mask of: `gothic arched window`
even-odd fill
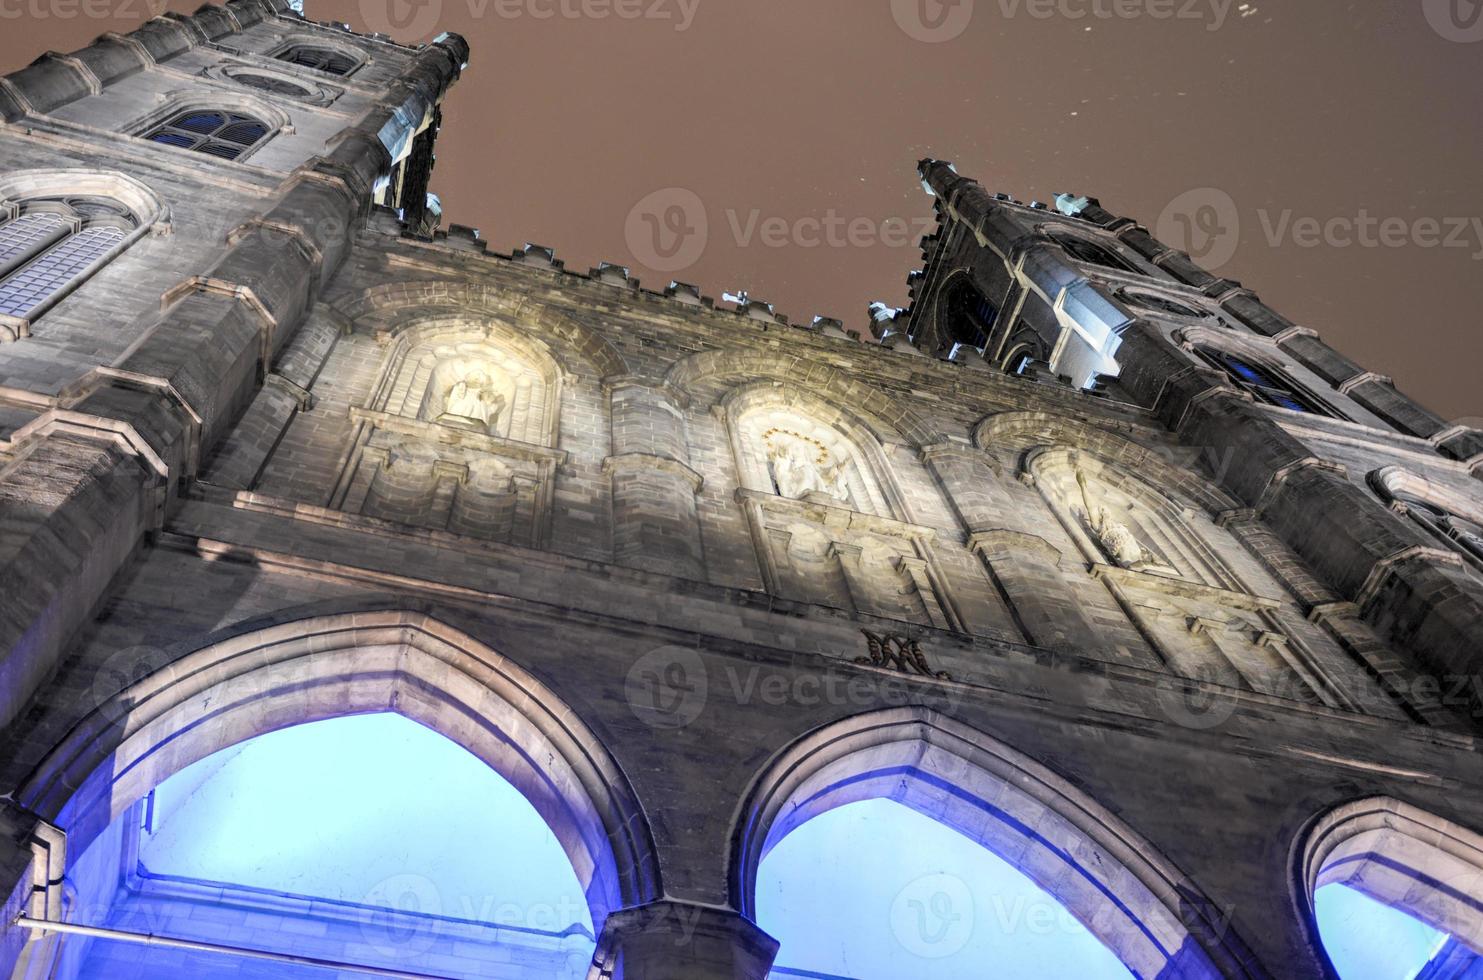
[[[133,214],[121,204],[106,198],[62,196],[27,200],[13,207],[7,219],[0,209],[0,315],[29,321],[91,273],[125,243],[138,224]]]
[[[1083,263],[1135,275],[1147,274],[1113,250],[1099,243],[1070,234],[1051,235],[1052,240],[1074,259]]]
[[[336,49],[313,45],[294,45],[277,55],[278,60],[334,75],[346,76],[358,66],[358,61],[351,56]]]
[[[1235,384],[1261,402],[1301,413],[1331,416],[1335,414],[1316,399],[1304,392],[1278,371],[1239,356],[1229,351],[1205,345],[1198,345],[1193,351],[1205,361],[1228,376]]]
[[[243,113],[212,109],[191,109],[172,116],[146,133],[145,138],[151,141],[229,160],[235,160],[267,139],[271,129],[266,123]]]
[[[972,282],[965,277],[959,279],[949,287],[943,298],[941,319],[944,329],[942,335],[945,341],[983,351],[989,343],[1000,316],[999,307]]]

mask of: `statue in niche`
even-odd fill
[[[1105,505],[1093,503],[1085,474],[1078,470],[1076,476],[1084,505],[1083,518],[1103,550],[1113,562],[1122,567],[1133,570],[1147,570],[1173,574],[1173,570],[1153,558],[1128,525],[1117,520]]]
[[[457,423],[472,423],[484,431],[492,430],[505,406],[505,398],[494,390],[492,381],[485,374],[474,372],[456,382],[446,394],[442,414],[439,420]]]
[[[807,440],[792,433],[769,433],[766,443],[771,477],[779,495],[791,499],[801,499],[812,493],[820,493],[845,503],[849,503],[849,491],[843,466],[829,466],[829,452],[812,440]]]

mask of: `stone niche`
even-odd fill
[[[1262,594],[1241,578],[1221,551],[1236,555],[1243,547],[1208,515],[1093,454],[1065,448],[1043,448],[1026,456],[1025,470],[1083,556],[1089,572],[1107,588],[1126,615],[1173,672],[1183,676],[1305,700],[1319,701],[1333,687],[1315,651],[1285,623],[1282,614],[1287,604],[1283,599]]]
[[[547,351],[501,325],[438,321],[403,330],[389,340],[387,357],[377,384],[366,404],[350,409],[356,427],[330,502],[337,509],[393,522],[504,543],[544,548],[548,533],[555,472],[566,456],[554,448],[562,373]]]
[[[965,630],[934,551],[935,530],[913,523],[907,516],[878,441],[866,427],[839,410],[784,387],[762,385],[732,393],[720,406],[731,436],[739,477],[738,501],[746,515],[766,588],[773,594],[895,620],[948,629]]]

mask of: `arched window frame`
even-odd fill
[[[1328,403],[1298,383],[1285,371],[1273,365],[1268,359],[1199,337],[1186,345],[1187,349],[1204,364],[1224,374],[1234,386],[1252,396],[1257,402],[1299,413],[1332,418],[1343,418]]]
[[[938,333],[942,343],[951,347],[955,352],[958,347],[967,346],[981,353],[987,350],[1005,319],[1007,304],[1001,299],[996,301],[969,273],[961,272],[949,278],[940,291],[937,308]]]
[[[1383,904],[1397,909],[1483,953],[1483,834],[1391,797],[1374,797],[1342,805],[1316,819],[1294,847],[1294,900],[1315,947],[1332,970],[1316,918],[1315,895],[1325,885],[1344,884]]]
[[[1140,312],[1149,312],[1162,316],[1196,320],[1208,318],[1209,314],[1193,302],[1148,289],[1121,289],[1115,294],[1118,300]]]
[[[294,67],[328,77],[347,78],[359,71],[369,60],[364,54],[342,46],[317,40],[311,41],[296,40],[282,45],[269,56],[275,60]]]
[[[131,244],[142,229],[141,218],[127,205],[107,195],[82,193],[24,197],[17,200],[0,200],[0,329],[13,340],[29,335],[31,324]]]
[[[209,96],[203,95],[201,88],[182,88],[165,93],[161,105],[120,127],[120,131],[159,146],[166,151],[183,149],[152,142],[149,138],[157,129],[185,115],[200,112],[228,113],[250,117],[268,128],[262,137],[230,160],[213,156],[209,158],[225,163],[247,163],[265,146],[279,136],[293,133],[292,120],[287,110],[270,98],[255,95],[248,89],[234,84],[229,87],[224,85]]]
[[[249,111],[230,106],[203,106],[179,107],[143,130],[139,135],[145,140],[173,148],[206,155],[220,160],[242,162],[276,135],[277,129],[272,123]],[[247,134],[229,135],[233,129],[260,127],[262,131],[250,140],[240,138]],[[219,116],[220,124],[208,129],[203,122],[212,116]]]
[[[1047,239],[1054,244],[1072,261],[1078,264],[1116,273],[1148,278],[1151,274],[1123,255],[1120,249],[1108,242],[1086,236],[1061,227],[1054,227],[1043,232]]]
[[[1369,480],[1375,491],[1392,510],[1411,521],[1428,535],[1459,556],[1465,564],[1479,574],[1483,574],[1483,534],[1477,534],[1463,524],[1483,529],[1483,508],[1465,496],[1398,467],[1387,467],[1371,474]]]

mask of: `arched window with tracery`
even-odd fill
[[[1236,386],[1250,394],[1259,402],[1302,413],[1329,416],[1336,416],[1334,412],[1278,370],[1224,349],[1201,343],[1193,348],[1195,354],[1208,364],[1225,374]]]
[[[333,75],[342,76],[348,75],[359,66],[360,61],[348,54],[337,49],[318,45],[300,44],[291,46],[277,55],[277,59],[288,63]]]
[[[60,196],[25,199],[9,205],[0,204],[0,315],[29,322],[97,270],[124,247],[140,223],[131,210],[118,202],[104,197],[81,196]]]
[[[215,108],[196,108],[174,114],[145,133],[145,138],[153,142],[228,160],[236,160],[267,141],[272,135],[268,124],[246,113]]]

